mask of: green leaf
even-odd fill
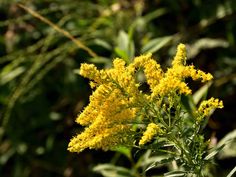
[[[129,58],[127,53],[125,52],[127,51],[121,50],[121,49],[116,47],[115,50],[115,52],[118,56],[126,61],[129,59],[127,58]]]
[[[119,32],[117,40],[117,47],[121,50],[126,51],[128,47],[129,43],[129,37],[127,33],[124,31],[123,30],[119,31]]]
[[[2,72],[0,76],[0,85],[3,85],[9,82],[14,79],[25,71],[25,68],[20,66],[21,67],[18,67],[13,70],[6,72]]]
[[[120,57],[126,61],[128,63],[130,63],[130,58],[131,60],[134,56],[135,50],[134,43],[132,39],[132,36],[128,35],[125,31],[121,30],[118,35],[117,40],[117,47],[115,47],[115,53]]]
[[[143,162],[142,166],[143,166],[147,165],[147,169],[146,167],[145,172],[149,170],[154,168],[159,167],[165,164],[173,161],[174,159],[175,161],[175,158],[166,156],[162,155],[164,156],[157,156],[151,157],[147,160]]]
[[[201,99],[206,97],[209,87],[212,85],[212,82],[210,82],[206,84],[196,91],[193,95],[193,100],[194,104],[198,104]]]
[[[5,153],[1,155],[0,158],[0,165],[3,165],[7,163],[7,162],[15,153],[16,152],[15,149],[9,149],[8,151],[4,152]]]
[[[130,40],[129,45],[128,51],[129,59],[128,57],[129,61],[130,64],[131,60],[132,58],[133,60],[135,53],[135,48],[134,41],[132,40]]]
[[[141,50],[142,53],[150,53],[148,52],[152,53],[156,52],[169,43],[173,38],[173,36],[164,36],[166,37],[161,37],[150,40],[147,44],[142,47]]]
[[[213,148],[212,152],[207,155],[204,159],[205,160],[210,160],[211,159],[224,148],[225,144],[222,145],[215,148]]]
[[[165,173],[164,176],[167,177],[176,177],[185,176],[186,174],[186,172],[184,171],[173,171],[171,172]]]
[[[222,159],[232,157],[236,157],[236,130],[234,130],[229,133],[220,141],[219,142],[217,146],[220,146],[225,145],[224,149],[221,149],[223,150],[219,152],[218,157],[218,158]]]
[[[95,44],[104,48],[108,50],[111,50],[112,48],[112,47],[107,41],[100,39],[96,39],[92,42]]]
[[[110,164],[100,164],[102,165],[98,165],[93,168],[93,171],[101,174],[105,177],[113,177],[111,176],[120,177],[131,177],[133,176],[131,171],[128,169],[123,167],[117,166]]]
[[[146,24],[147,23],[154,19],[159,17],[167,13],[168,10],[165,8],[160,8],[154,11],[149,13],[142,18],[145,20]]]
[[[196,108],[196,107],[193,101],[193,98],[190,96],[181,95],[181,102],[183,106],[191,117],[193,117],[193,112]]]
[[[146,30],[147,25],[154,19],[155,19],[167,13],[168,10],[165,8],[160,8],[158,9],[157,9],[149,13],[144,16],[140,16],[136,18],[132,24],[130,25],[129,30],[129,37],[132,38],[136,29],[136,31],[141,31],[141,32]]]
[[[123,146],[119,146],[117,147],[113,148],[115,149],[111,149],[113,150],[120,153],[124,155],[129,159],[131,159],[132,155],[131,154],[131,149],[127,147]]]
[[[233,175],[236,171],[236,165],[227,176],[228,177],[232,177]]]
[[[89,59],[87,60],[93,63],[106,64],[111,63],[111,59],[104,57],[98,57]]]
[[[72,71],[76,74],[80,75],[80,69],[75,69]]]
[[[229,46],[229,45],[228,41],[221,39],[204,38],[202,38],[198,40],[190,46],[190,50],[188,52],[188,58],[193,58],[197,56],[201,51],[202,50],[206,49],[210,49],[220,47],[225,48]]]

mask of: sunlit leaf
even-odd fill
[[[115,51],[118,56],[126,61],[128,60],[128,53],[127,55],[126,51],[122,50],[121,49],[116,47],[115,50]]]
[[[90,62],[95,63],[99,63],[106,64],[111,63],[112,60],[108,58],[104,57],[98,57],[94,58],[88,59]]]
[[[165,8],[159,8],[149,13],[143,17],[146,23],[163,15],[167,13],[169,11]]]
[[[141,52],[144,53],[154,53],[156,52],[169,43],[173,38],[173,36],[164,36],[166,37],[161,37],[150,40],[149,42],[142,47]]]
[[[110,176],[119,177],[131,177],[133,176],[130,170],[126,168],[118,166],[117,166],[110,164],[100,164],[102,165],[98,165],[93,168],[93,171],[101,174],[105,177],[112,177]]]
[[[0,84],[3,85],[13,80],[25,71],[25,68],[20,66],[16,68],[15,69],[10,71],[6,73],[5,71],[5,73],[1,73],[0,80]]]
[[[122,154],[126,156],[127,158],[131,159],[131,149],[127,147],[123,146],[118,146],[120,147],[115,147],[113,150]]]
[[[219,151],[218,157],[221,159],[233,157],[236,157],[236,130],[234,130],[229,133],[222,139],[220,141],[218,144],[218,146],[226,145],[225,146],[220,152]]]
[[[212,151],[203,159],[205,160],[209,160],[216,156],[217,152],[218,153],[224,148],[225,144],[222,145],[212,149]]]
[[[164,176],[167,177],[176,177],[185,176],[186,174],[186,172],[184,171],[173,171],[171,172],[165,173]]]
[[[236,169],[236,165],[227,176],[228,177],[233,177],[234,173],[235,175]]]
[[[135,50],[134,43],[131,38],[133,37],[131,36],[125,32],[126,31],[121,30],[118,35],[117,40],[117,47],[115,47],[115,51],[117,55],[123,59],[128,63],[130,63],[130,61],[134,56],[135,51],[133,50]]]
[[[112,47],[107,41],[100,39],[96,39],[92,42],[95,44],[104,48],[108,50],[111,50],[112,48]]]
[[[198,104],[201,99],[206,97],[207,92],[209,88],[212,84],[212,82],[210,82],[206,84],[196,91],[193,95],[193,100],[195,104]]]
[[[154,157],[150,157],[147,161],[143,162],[143,166],[145,165],[148,167],[144,170],[147,171],[154,168],[158,167],[163,166],[163,165],[173,161],[174,160],[176,159],[174,157],[162,156],[152,156]]]
[[[192,44],[191,43],[190,48],[188,52],[188,58],[193,58],[197,56],[201,51],[201,50],[206,49],[211,49],[219,47],[225,48],[229,46],[229,44],[226,40],[222,39],[205,38],[200,38],[202,39],[199,39]]]

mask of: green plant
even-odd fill
[[[187,42],[188,62],[211,73],[214,77],[211,87],[204,85],[202,90],[212,96],[221,98],[224,102],[225,109],[217,112],[209,118],[209,122],[203,132],[206,139],[214,139],[210,142],[220,141],[227,133],[235,129],[235,82],[236,75],[235,44],[236,28],[235,21],[236,9],[235,0],[218,0],[207,3],[201,0],[185,1],[162,0],[154,1],[137,0],[133,1],[123,0],[92,0],[80,1],[68,0],[64,1],[46,0],[0,0],[0,119],[1,123],[0,132],[0,176],[9,177],[68,176],[75,177],[99,176],[99,174],[91,174],[91,168],[98,163],[108,162],[114,152],[107,152],[105,158],[100,158],[106,152],[96,151],[83,151],[78,157],[74,154],[66,151],[68,141],[65,137],[69,138],[83,127],[73,124],[73,118],[87,103],[88,96],[91,92],[87,85],[87,80],[75,74],[81,62],[94,62],[98,68],[109,68],[112,64],[112,58],[120,57],[130,64],[133,58],[141,53],[153,52],[153,58],[157,58],[163,68],[169,65],[177,43],[182,42]],[[127,149],[123,147],[116,150],[126,155],[127,158],[117,152],[111,161],[112,165],[97,168],[102,173],[115,172],[115,167],[119,165],[126,168],[119,168],[119,172],[132,166],[132,172],[139,174],[140,170],[145,171],[147,164],[160,160],[160,153],[148,152],[141,155],[143,151],[135,148]],[[214,177],[224,177],[233,168],[236,146],[232,143],[224,147],[216,159],[217,166]],[[98,57],[91,56],[71,39],[71,37],[81,42],[96,53]],[[193,91],[194,106],[199,99],[196,85],[190,81],[189,85]],[[146,90],[145,78],[141,70],[137,75],[142,90]],[[191,95],[187,95],[191,99],[181,98],[182,102],[190,111],[193,106]],[[18,2],[26,6],[25,10],[19,7]],[[152,173],[152,169],[147,171],[147,176]]]
[[[219,108],[223,108],[223,103],[217,99],[211,98],[208,100],[203,100],[196,108],[195,104],[184,103],[184,99],[193,93],[185,81],[188,78],[205,82],[209,81],[213,78],[211,74],[207,74],[191,65],[186,65],[186,52],[185,45],[179,44],[176,55],[172,62],[172,66],[165,71],[160,66],[149,54],[134,58],[133,62],[127,64],[121,59],[114,59],[113,64],[114,68],[102,70],[99,71],[93,64],[83,64],[80,69],[80,74],[92,80],[90,84],[92,88],[96,88],[90,99],[90,103],[78,117],[76,121],[83,126],[87,126],[83,132],[72,139],[68,149],[73,152],[80,152],[87,148],[109,150],[120,146],[131,147],[135,147],[139,149],[148,149],[155,153],[161,153],[165,158],[148,165],[146,170],[161,164],[172,164],[173,170],[163,176],[199,176],[197,177],[210,176],[207,172],[211,160],[215,155],[223,146],[209,150],[209,141],[205,141],[202,131],[209,117],[214,109]],[[145,90],[141,90],[141,84],[137,77],[140,72],[144,74],[149,88]]]

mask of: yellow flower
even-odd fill
[[[185,82],[185,78],[191,77],[194,80],[200,79],[203,82],[209,81],[213,78],[211,74],[207,74],[200,70],[196,70],[193,66],[186,66],[186,49],[184,44],[179,44],[177,50],[176,55],[172,63],[172,67],[167,69],[167,71],[162,78],[160,78],[159,82],[160,83],[155,85],[152,89],[152,93],[151,98],[166,96],[170,93],[174,93],[173,92],[187,95],[192,93],[191,89],[189,88]]]
[[[80,152],[87,148],[94,149],[100,148],[106,150],[118,145],[127,145],[132,144],[135,131],[132,130],[134,122],[143,123],[142,117],[145,117],[145,121],[149,122],[145,132],[139,142],[139,145],[143,145],[152,140],[155,135],[161,131],[160,126],[151,122],[155,119],[153,115],[157,108],[162,107],[162,102],[163,98],[170,98],[173,92],[176,95],[184,94],[188,95],[192,92],[185,81],[185,79],[189,77],[195,80],[199,79],[203,82],[209,81],[213,78],[211,74],[195,69],[192,65],[190,66],[186,65],[186,49],[184,44],[180,44],[177,49],[176,55],[173,60],[172,65],[165,73],[162,69],[160,65],[152,58],[152,54],[148,54],[135,57],[132,63],[128,65],[124,60],[117,58],[113,60],[113,68],[98,70],[96,66],[92,64],[82,64],[80,70],[81,75],[91,80],[90,84],[91,88],[95,89],[90,97],[90,102],[80,115],[77,117],[76,122],[84,126],[86,126],[83,132],[74,137],[69,144],[68,149],[73,152]],[[202,103],[198,110],[199,115],[207,115],[211,109],[223,107],[222,101],[215,99]],[[136,82],[136,74],[139,69],[143,69],[146,80],[149,85],[151,90],[151,94],[144,94],[139,88],[139,83]],[[146,110],[154,105],[154,110]]]
[[[217,99],[216,99],[212,97],[213,98],[211,98],[208,100],[206,100],[202,101],[197,111],[198,117],[198,121],[201,121],[202,118],[210,115],[211,111],[217,108],[221,108],[219,109],[223,108],[223,102],[221,100]]]
[[[160,128],[157,124],[153,123],[152,123],[148,124],[148,125],[145,132],[144,132],[142,137],[140,141],[139,140],[139,145],[143,145],[151,141],[155,135],[159,133],[160,132]]]
[[[96,66],[92,64],[87,64],[85,63],[81,65],[80,70],[80,75],[88,78],[92,80],[95,80],[96,82],[100,82],[100,74]]]
[[[164,77],[160,82],[157,87],[154,88],[152,95],[153,97],[157,95],[162,96],[168,95],[168,93],[172,92],[176,92],[176,91],[181,94],[187,94],[185,95],[191,94],[191,89],[187,86],[188,85],[177,78],[173,77]]]
[[[158,85],[164,74],[162,70],[160,65],[153,59],[151,58],[152,56],[152,54],[148,53],[149,54],[139,56],[135,58],[133,63],[128,67],[133,68],[142,68],[144,69],[144,73],[146,77],[148,83],[151,89],[154,89],[155,86]]]
[[[173,61],[172,62],[173,67],[181,65],[185,65],[187,57],[186,54],[186,48],[184,44],[179,44],[177,48],[177,51]]]
[[[112,91],[111,85],[107,84],[102,84],[104,85],[100,85],[93,93],[90,97],[90,101],[89,105],[85,108],[83,112],[77,117],[76,122],[82,125],[88,125],[92,123],[95,119],[99,112],[100,112],[102,105]]]
[[[126,94],[122,92],[122,90],[117,87],[112,83],[108,83],[106,84],[102,84],[99,86],[97,88],[90,97],[90,103],[85,109],[78,117],[76,120],[79,124],[83,125],[88,126],[82,133],[73,138],[69,144],[68,150],[75,152],[80,152],[86,148],[95,149],[102,148],[100,149],[107,150],[117,145],[126,144],[126,146],[130,142],[128,137],[132,132],[131,130],[132,126],[132,122],[135,118],[137,109],[130,107],[130,103],[129,99]]]
[[[116,58],[113,62],[114,69],[119,72],[121,72],[119,73],[125,72],[125,61],[122,59]]]
[[[115,125],[111,127],[107,124],[105,118],[101,116],[99,116],[92,125],[88,127],[80,134],[73,138],[69,144],[68,150],[72,152],[80,152],[87,148],[94,149],[100,149],[107,150],[117,145],[124,143],[126,139],[128,139],[127,135],[131,133],[127,133],[130,131],[130,125]]]

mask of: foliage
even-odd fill
[[[213,140],[218,140],[235,128],[234,109],[235,95],[235,73],[236,69],[235,54],[235,0],[216,1],[209,3],[200,0],[184,1],[180,0],[176,1],[146,1],[142,0],[132,1],[122,0],[74,1],[70,0],[62,1],[53,0],[23,1],[13,1],[0,0],[0,104],[1,108],[0,117],[1,122],[0,133],[0,176],[96,176],[88,172],[97,162],[108,162],[113,153],[106,153],[110,157],[102,158],[103,152],[82,152],[79,157],[66,151],[69,138],[81,129],[73,123],[75,117],[87,103],[88,96],[91,92],[88,87],[87,80],[75,75],[82,62],[94,62],[98,68],[106,68],[112,65],[112,58],[119,57],[128,60],[145,52],[152,52],[154,57],[165,67],[169,65],[177,44],[181,42],[186,43],[188,51],[188,62],[213,74],[214,78],[208,94],[223,99],[225,107],[223,111],[216,111],[209,120],[205,132],[205,137]],[[233,159],[230,157],[217,161],[219,165],[216,170],[216,176],[225,176],[234,166]],[[19,2],[47,19],[59,28],[61,32],[23,9],[16,4]],[[88,52],[81,48],[62,33],[63,30],[68,32],[73,37],[94,52],[98,57],[90,56]],[[111,161],[127,165],[123,157],[116,154]],[[197,89],[190,81],[194,94]],[[144,79],[142,75],[138,75],[140,80]]]

